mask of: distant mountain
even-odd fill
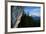
[[[39,20],[40,18],[40,16],[32,15],[32,18],[35,20]]]

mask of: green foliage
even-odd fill
[[[40,20],[33,20],[32,16],[26,16],[26,14],[23,14],[22,18],[21,16],[21,20],[18,26],[18,28],[25,27],[40,27]]]

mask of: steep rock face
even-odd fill
[[[16,18],[17,20],[15,25],[14,26],[15,28],[19,26],[18,25],[20,22],[22,15],[22,13],[20,13],[19,17]]]
[[[18,19],[20,15],[23,11],[21,6],[11,6],[11,27],[13,28],[15,26]]]

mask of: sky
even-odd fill
[[[40,16],[40,7],[30,6],[26,6],[25,5],[24,10],[27,15],[29,12],[29,16],[33,15],[38,16]]]

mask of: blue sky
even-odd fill
[[[27,15],[29,12],[29,16],[33,15],[40,16],[40,7],[30,6],[26,6],[25,5],[24,10]]]

